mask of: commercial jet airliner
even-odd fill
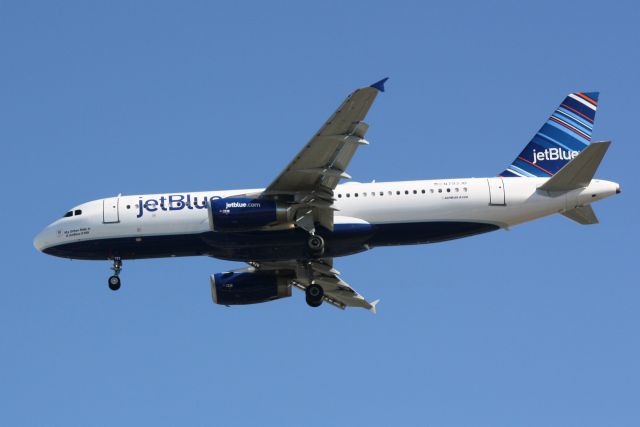
[[[364,138],[369,127],[363,120],[387,79],[355,90],[267,188],[108,197],[76,206],[39,233],[34,240],[35,247],[44,253],[70,259],[111,260],[114,274],[107,280],[110,289],[119,290],[123,260],[200,255],[248,263],[247,268],[212,275],[209,280],[214,303],[230,306],[265,302],[291,296],[293,286],[304,291],[308,305],[315,308],[325,302],[340,308],[363,307],[375,313],[377,301],[369,302],[342,279],[334,266],[334,259],[382,246],[435,243],[502,229],[557,213],[581,224],[596,224],[598,220],[591,207],[591,203],[621,192],[618,183],[592,178],[611,142],[590,142],[598,100],[598,92],[578,92],[569,94],[510,166],[496,176],[485,178],[461,178],[395,182],[347,183],[339,185],[341,179],[351,179],[346,170],[357,149],[370,143]]]

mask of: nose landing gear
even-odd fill
[[[108,284],[109,288],[113,291],[117,291],[121,286],[121,281],[119,275],[122,269],[122,261],[120,257],[113,257],[113,266],[111,269],[115,272],[108,280]]]

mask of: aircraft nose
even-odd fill
[[[36,235],[33,241],[34,246],[38,251],[42,252],[42,251],[44,247],[44,242],[43,231],[42,231]]]
[[[48,243],[48,241],[49,227],[47,227],[44,229],[36,235],[33,241],[33,244],[36,249],[41,252],[47,247]]]

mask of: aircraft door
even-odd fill
[[[103,199],[103,223],[119,223],[119,197],[113,197],[109,198]]]
[[[489,204],[497,206],[505,206],[505,196],[504,183],[502,177],[498,177],[494,178],[487,178],[488,183],[490,196],[490,200]]]

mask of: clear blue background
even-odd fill
[[[0,301],[0,425],[243,425],[640,426],[638,234],[639,7],[636,2],[313,2],[58,2],[0,1],[0,125],[2,200],[2,281]],[[63,260],[38,253],[31,244],[35,233],[75,204],[112,195],[260,187],[269,183],[350,91],[386,76],[392,77],[368,116],[370,146],[360,149],[349,170],[356,181],[495,176],[511,161],[567,93],[575,90],[602,91],[594,138],[615,140],[597,175],[622,183],[623,194],[597,204],[600,226],[580,226],[558,215],[513,229],[436,245],[379,249],[336,261],[346,280],[371,299],[381,298],[377,317],[362,310],[308,309],[301,294],[268,304],[228,308],[211,304],[208,275],[241,265],[208,258],[126,261],[122,289],[114,294],[106,286],[110,263]]]

